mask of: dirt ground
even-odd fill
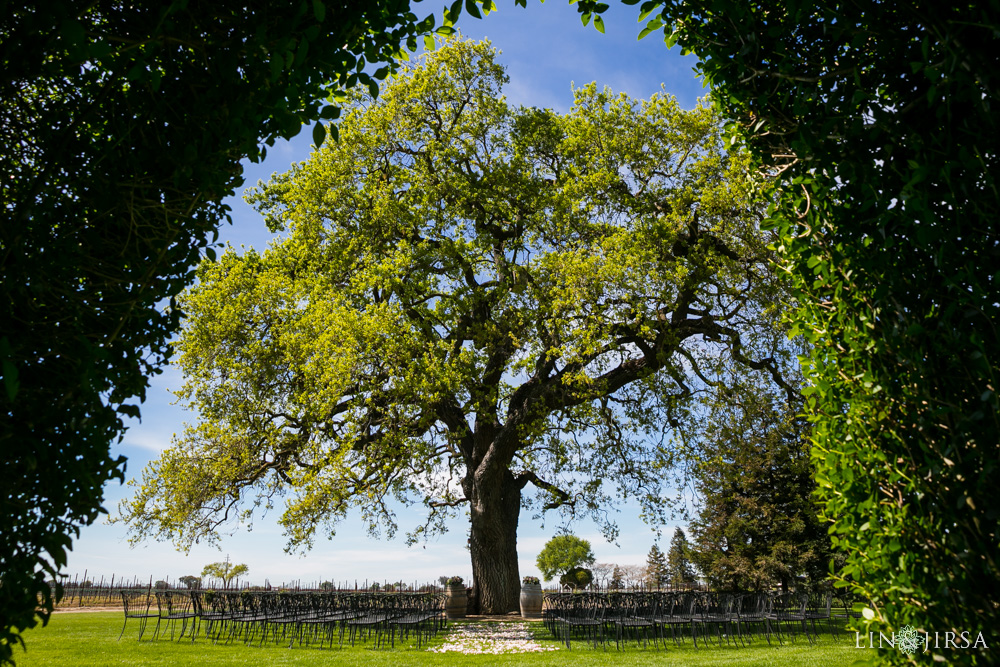
[[[122,612],[122,606],[61,606],[55,608],[53,612],[62,613],[100,612],[106,612],[113,611]]]

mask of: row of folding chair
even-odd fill
[[[811,598],[789,595],[712,593],[696,592],[677,593],[663,592],[613,593],[559,593],[546,595],[547,607],[543,617],[550,630],[570,647],[573,638],[587,640],[596,646],[605,645],[613,635],[617,648],[623,648],[630,639],[641,645],[666,643],[667,632],[677,646],[690,638],[695,645],[715,645],[746,646],[758,639],[783,643],[802,633],[811,644],[818,633],[816,622],[826,621],[828,631],[837,632],[830,615],[831,597]]]
[[[148,591],[122,591],[125,619],[120,640],[130,619],[138,620],[140,641],[150,622],[155,619],[154,640],[159,636],[161,626],[174,638],[176,623],[181,622],[180,639],[189,629],[192,642],[203,625],[205,637],[214,642],[257,644],[262,645],[269,640],[275,643],[315,643],[332,645],[336,636],[342,644],[346,637],[352,645],[359,641],[374,640],[376,646],[395,645],[397,634],[401,640],[416,639],[418,646],[445,627],[444,596],[432,594],[387,594],[312,592],[305,593],[244,591],[240,592],[158,591],[151,595]],[[158,611],[152,612],[152,603],[155,598]]]

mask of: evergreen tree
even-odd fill
[[[694,485],[702,498],[701,509],[691,528],[696,546],[695,561],[713,586],[734,590],[760,590],[778,584],[787,589],[800,575],[813,583],[827,577],[831,551],[829,535],[819,520],[812,496],[816,486],[812,478],[806,436],[808,424],[799,416],[800,406],[786,404],[749,384],[737,397],[730,396],[724,405],[716,405],[706,431],[704,459],[697,469]]]
[[[670,578],[669,574],[669,570],[665,554],[659,548],[654,542],[647,556],[647,585],[651,588],[659,588],[667,584]]]
[[[620,566],[616,564],[613,569],[610,582],[609,583],[609,590],[620,590],[624,587],[623,574]]]
[[[698,580],[691,559],[691,548],[683,531],[677,526],[672,538],[667,559],[667,578],[671,586],[678,587],[693,584]]]

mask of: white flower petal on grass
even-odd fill
[[[464,654],[501,654],[535,652],[558,650],[558,647],[541,645],[536,642],[526,623],[479,623],[457,625],[451,630],[442,645],[427,650],[437,652],[460,652]]]

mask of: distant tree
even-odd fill
[[[611,590],[621,590],[625,587],[624,578],[624,573],[619,565],[615,564],[613,567],[612,573],[607,587]]]
[[[201,586],[201,578],[191,575],[180,576],[178,580],[187,588],[190,589],[199,589]]]
[[[691,558],[691,549],[684,532],[680,527],[676,527],[672,538],[667,559],[666,574],[668,583],[674,587],[680,587],[695,583],[697,578]]]
[[[319,586],[320,590],[327,591],[331,591],[336,588],[334,583],[330,581],[324,581]]]
[[[590,569],[582,567],[573,567],[561,575],[559,580],[560,586],[569,587],[575,590],[580,590],[590,586],[594,579],[593,573]]]
[[[658,545],[654,543],[651,547],[647,557],[646,570],[647,586],[651,588],[660,588],[669,582],[669,570],[665,554],[659,549]]]
[[[571,534],[562,534],[554,537],[548,541],[536,559],[536,564],[546,582],[577,567],[590,566],[595,560],[589,541],[582,539]]]
[[[607,586],[616,564],[610,563],[595,563],[589,567],[594,574],[594,579],[599,585]]]
[[[622,579],[622,588],[634,589],[642,587],[645,583],[647,579],[646,565],[627,564],[619,566],[620,572]]]
[[[159,590],[165,590],[169,588],[168,582],[163,580],[157,580],[154,584],[154,589]]]
[[[221,580],[227,589],[231,581],[248,573],[250,568],[245,564],[233,564],[227,561],[212,563],[207,565],[203,568],[202,577],[208,577]]]

